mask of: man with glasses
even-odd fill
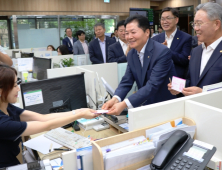
[[[172,57],[178,77],[183,78],[185,78],[186,70],[187,67],[189,62],[188,57],[190,55],[192,44],[192,36],[188,34],[177,29],[177,24],[179,20],[179,14],[177,10],[169,7],[167,7],[162,10],[160,20],[161,26],[165,32],[153,37],[153,40],[155,40],[167,46],[171,51],[173,55]]]
[[[186,96],[201,93],[203,86],[218,83],[222,81],[222,7],[216,3],[209,2],[207,3],[198,5],[196,8],[196,14],[194,19],[194,23],[192,25],[195,31],[198,38],[198,41],[203,42],[202,44],[192,50],[191,56],[188,73],[186,81],[186,88],[183,89],[182,93]],[[180,93],[170,88],[172,88],[171,84],[168,84],[168,89],[174,96]]]

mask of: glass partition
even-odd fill
[[[25,48],[32,48],[47,47],[48,45],[52,45],[56,48],[62,43],[62,39],[66,38],[65,29],[67,28],[71,28],[73,32],[73,37],[76,37],[76,31],[83,30],[86,34],[86,39],[89,43],[93,39],[94,35],[94,27],[95,23],[99,22],[104,23],[106,31],[106,35],[109,36],[113,33],[119,16],[89,16],[91,15],[69,16],[65,15],[57,16],[34,15],[32,16],[16,16],[17,22],[18,41],[18,45],[20,49]],[[12,39],[15,49],[14,30],[13,23],[11,29],[12,31]]]

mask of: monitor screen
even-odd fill
[[[147,11],[130,11],[130,16],[137,15],[141,15],[147,17]]]
[[[61,106],[68,101],[69,101],[71,108],[71,110],[73,110],[81,108],[87,108],[86,95],[84,78],[84,74],[82,73],[80,74],[79,74],[68,76],[43,80],[30,82],[21,84],[21,92],[23,103],[23,107],[24,109],[36,112],[43,114],[48,114],[52,108],[57,108],[55,107]]]
[[[27,58],[34,57],[34,53],[21,52],[21,58]]]
[[[33,57],[33,78],[36,79],[40,80],[47,79],[47,69],[51,69],[51,58],[45,58]]]

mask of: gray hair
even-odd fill
[[[105,28],[104,24],[100,23],[97,23],[94,25],[94,29],[99,26],[101,26],[104,30]]]
[[[221,21],[221,30],[222,28],[222,6],[221,6],[217,3],[210,2],[206,2],[208,3],[200,4],[196,7],[195,12],[199,11],[197,10],[202,10],[206,12],[208,16],[209,20],[211,20],[212,21],[217,19]]]

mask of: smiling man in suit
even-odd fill
[[[65,32],[66,32],[67,37],[62,40],[62,44],[66,46],[68,49],[70,54],[73,54],[73,44],[78,40],[76,38],[72,37],[72,29],[70,28],[66,28]]]
[[[88,43],[85,39],[85,32],[81,30],[80,30],[76,32],[76,37],[77,35],[78,39],[74,44],[73,47],[74,55],[88,54],[89,53],[88,50]]]
[[[103,24],[99,23],[96,23],[94,27],[95,33],[97,38],[93,40],[89,43],[89,51],[90,59],[92,63],[92,64],[96,64],[107,63],[108,61],[108,48],[111,44],[115,43],[115,41],[114,39],[107,36],[105,36],[105,28]]]
[[[176,9],[168,7],[162,10],[161,15],[160,22],[162,27],[165,32],[162,33],[154,37],[153,36],[153,40],[157,41],[163,44],[168,47],[171,51],[172,53],[172,57],[178,77],[183,78],[185,77],[187,67],[189,62],[188,57],[190,55],[192,44],[192,36],[188,34],[177,29],[177,24],[179,20],[179,13]]]
[[[176,74],[173,63],[171,51],[165,46],[149,38],[150,36],[149,20],[145,17],[140,15],[136,15],[130,17],[126,19],[125,24],[126,30],[125,35],[131,49],[127,56],[127,60],[128,64],[125,75],[123,77],[112,99],[107,102],[103,105],[102,109],[110,110],[107,114],[119,115],[126,107],[131,108],[138,107],[142,105],[146,105],[164,101],[175,98],[167,89],[167,85],[169,81],[169,77],[171,77]],[[130,96],[126,100],[125,98],[127,94],[131,89],[136,80],[138,91]]]
[[[125,28],[124,24],[125,20],[123,20],[119,22],[118,21],[117,28],[118,33],[119,41],[109,46],[108,53],[108,62],[113,62],[122,63],[127,62],[126,56],[125,55],[127,48],[128,45],[126,40],[125,37]]]
[[[186,88],[183,89],[182,93],[186,96],[201,93],[203,86],[218,83],[222,81],[222,8],[219,4],[211,2],[206,3],[198,5],[196,8],[196,14],[194,19],[194,23],[192,25],[196,33],[199,42],[203,42],[202,44],[192,50],[191,56],[188,73],[186,80]],[[172,88],[171,84],[168,84],[168,88],[174,96],[180,93],[170,88]]]

